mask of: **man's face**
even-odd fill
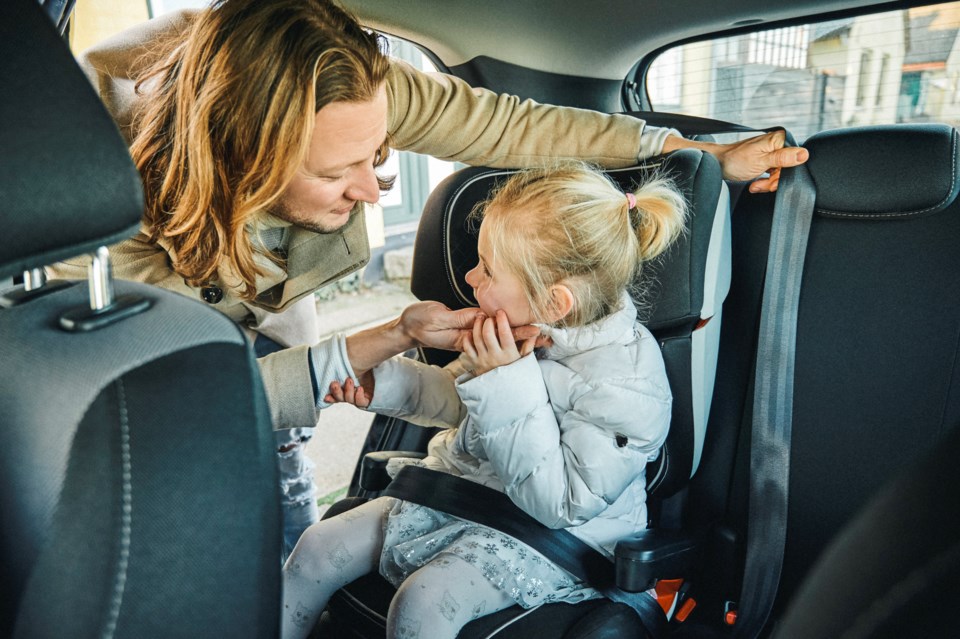
[[[373,99],[366,102],[333,102],[321,108],[316,115],[314,130],[306,160],[282,195],[277,208],[269,212],[279,218],[318,233],[332,233],[346,224],[357,201],[376,203],[381,195],[373,164],[378,150],[386,137],[387,101],[385,89],[381,87]]]

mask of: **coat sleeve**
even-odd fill
[[[390,107],[388,127],[391,145],[396,149],[413,151],[448,160],[493,167],[520,167],[537,165],[559,158],[576,158],[613,168],[634,165],[638,159],[660,153],[666,136],[679,133],[673,130],[646,126],[643,120],[621,115],[610,115],[590,110],[553,106],[469,86],[465,81],[445,74],[421,72],[404,63],[394,61],[387,79],[388,100]]]
[[[671,401],[659,388],[643,379],[609,379],[594,385],[577,378],[575,373],[554,362],[540,362],[553,375],[570,375],[570,388],[575,389],[568,408],[558,418],[550,402],[538,363],[532,355],[460,385],[459,390],[470,416],[463,434],[471,448],[477,439],[508,494],[517,505],[548,527],[561,528],[583,524],[602,512],[619,497],[628,486],[641,477],[647,461],[662,445],[668,429]]]
[[[169,13],[127,29],[95,45],[78,56],[78,62],[111,114],[128,143],[134,138],[131,124],[138,97],[135,90],[136,80],[143,70],[154,64],[167,48],[161,44],[182,35],[192,24],[199,12],[191,10],[183,10]]]
[[[453,374],[444,368],[428,365],[406,357],[394,357],[382,363],[373,369],[375,381],[374,395],[367,410],[401,418],[421,426],[449,428],[458,426],[466,414],[466,410],[456,390]]]

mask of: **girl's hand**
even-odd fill
[[[328,403],[348,403],[362,409],[368,407],[372,399],[373,393],[373,375],[370,370],[360,376],[361,385],[358,387],[350,377],[342,384],[335,381],[330,384],[329,393],[324,397],[324,401]]]
[[[498,310],[495,318],[479,317],[474,321],[472,332],[465,335],[462,344],[464,356],[462,360],[467,370],[478,376],[494,368],[512,363],[532,352],[537,339],[536,335],[523,339],[518,349],[518,343],[514,341],[514,334],[509,324],[506,314],[503,310]]]

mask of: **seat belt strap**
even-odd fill
[[[746,563],[736,624],[738,637],[754,637],[761,632],[772,610],[781,576],[786,537],[790,454],[793,408],[793,389],[797,320],[803,268],[816,196],[815,186],[807,168],[802,165],[782,170],[775,203],[762,301],[755,376],[752,427]]]
[[[383,494],[441,511],[458,518],[474,522],[503,532],[523,542],[578,578],[600,588],[614,583],[614,565],[610,560],[566,530],[549,528],[516,506],[506,494],[475,482],[446,473],[416,466],[403,466]]]
[[[445,473],[415,466],[403,466],[382,494],[421,505],[503,532],[526,544],[576,577],[594,587],[610,600],[628,605],[636,612],[650,637],[665,636],[668,622],[667,618],[657,601],[645,592],[628,593],[615,587],[615,565],[600,553],[566,530],[548,528],[514,504],[506,494],[466,479]]]

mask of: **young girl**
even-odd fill
[[[522,509],[549,527],[566,529],[611,558],[616,541],[646,527],[644,468],[664,443],[670,419],[671,395],[657,342],[638,321],[628,290],[642,263],[662,253],[683,230],[686,210],[682,196],[664,179],[653,180],[626,195],[597,171],[579,163],[557,168],[519,172],[506,182],[483,208],[478,241],[479,264],[465,276],[483,313],[462,339],[462,356],[446,370],[397,357],[373,368],[374,393],[351,380],[331,385],[327,401],[342,401],[424,425],[448,427],[430,441],[426,459],[411,462],[458,475],[505,492]],[[375,569],[398,588],[387,619],[387,637],[453,638],[469,620],[518,604],[528,609],[545,602],[584,600],[601,595],[524,544],[500,532],[418,505],[384,496],[312,526],[303,535],[284,567],[283,637],[307,637],[331,595],[342,586]],[[542,348],[534,349],[535,337],[515,344],[510,326],[540,324]]]

